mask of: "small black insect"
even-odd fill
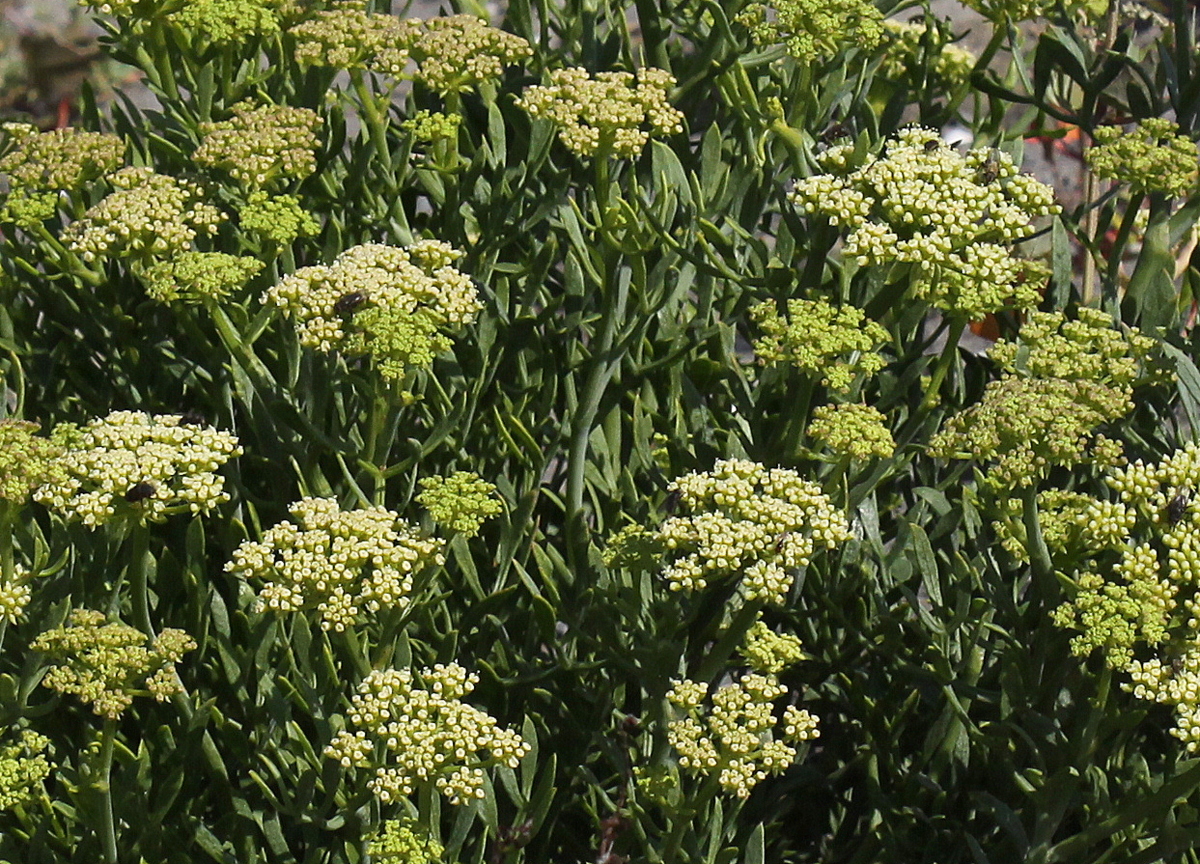
[[[157,490],[154,484],[147,482],[140,482],[130,487],[124,495],[124,499],[130,503],[137,503],[148,499],[154,496]]]
[[[187,411],[180,416],[179,425],[184,426],[207,426],[208,422],[204,416],[198,412],[194,411]]]
[[[334,303],[333,308],[334,314],[343,315],[351,313],[357,309],[367,298],[366,293],[359,291],[352,291],[343,295]]]
[[[673,515],[677,510],[681,500],[681,492],[677,489],[673,489],[669,491],[664,504],[664,509],[667,515]]]
[[[776,554],[782,554],[786,544],[792,532],[785,532],[777,536],[775,543],[774,550]]]
[[[1167,513],[1170,524],[1174,525],[1181,521],[1186,514],[1191,501],[1191,494],[1190,490],[1179,489],[1167,504]]]
[[[927,152],[932,152],[937,150],[940,148],[941,144],[939,140],[934,139],[927,141],[924,145],[924,150]]]
[[[823,131],[819,139],[820,143],[826,146],[830,146],[836,141],[843,138],[849,137],[850,131],[846,125],[840,122],[833,122],[827,129]]]

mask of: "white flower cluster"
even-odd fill
[[[792,469],[768,469],[760,464],[743,460],[719,460],[711,472],[689,474],[674,481],[670,488],[690,515],[671,516],[660,526],[656,539],[677,556],[662,572],[673,590],[695,591],[705,588],[710,580],[742,574],[741,590],[748,599],[783,605],[794,580],[795,571],[806,566],[818,547],[832,548],[850,537],[847,521],[815,484],[804,480]]]
[[[340,350],[348,354],[371,354],[385,377],[400,377],[406,367],[429,365],[436,354],[448,349],[451,343],[447,334],[473,321],[482,306],[470,277],[450,265],[462,254],[443,242],[424,239],[404,248],[375,244],[358,245],[341,253],[332,265],[303,267],[267,291],[262,302],[279,307],[296,321],[301,344],[324,353]]]
[[[369,787],[383,804],[408,796],[430,783],[453,804],[484,797],[485,768],[500,764],[514,769],[531,748],[518,733],[499,727],[495,718],[459,700],[473,690],[479,676],[454,663],[422,669],[417,677],[408,670],[377,670],[368,674],[353,697],[349,718],[357,732],[341,731],[325,749],[323,754],[340,762],[343,767],[374,768]]]
[[[341,632],[356,622],[364,609],[373,613],[383,609],[403,609],[410,605],[415,576],[426,566],[443,564],[443,542],[435,538],[424,538],[397,514],[381,506],[342,512],[335,499],[307,498],[293,504],[289,510],[298,523],[282,522],[265,532],[260,542],[244,541],[234,552],[225,569],[234,574],[266,581],[255,602],[255,611],[285,612],[316,608],[320,613],[322,629]]]
[[[774,675],[746,673],[733,682],[716,690],[708,707],[703,706],[708,688],[698,682],[686,680],[675,681],[666,698],[685,715],[668,723],[668,741],[678,753],[680,766],[696,774],[717,775],[721,788],[743,799],[748,797],[754,786],[769,775],[780,773],[795,762],[799,752],[794,745],[819,737],[818,720],[806,710],[790,706],[785,708],[779,739],[774,736],[777,724],[772,703],[788,692]]]
[[[803,212],[820,213],[849,232],[842,254],[862,266],[904,263],[913,265],[916,277],[912,287],[914,294],[942,310],[974,317],[1011,305],[1022,308],[1035,305],[1040,296],[1034,283],[1041,272],[1033,263],[1014,257],[1007,247],[1034,232],[1030,219],[1058,212],[1052,189],[1028,175],[1018,174],[1010,156],[995,149],[977,148],[964,156],[944,144],[936,131],[912,127],[901,131],[882,156],[853,171],[847,157],[854,151],[849,145],[830,148],[820,158],[827,173],[797,181],[791,201]]]
[[[165,257],[190,249],[197,234],[213,235],[226,216],[213,206],[202,201],[202,190],[195,184],[155,173],[149,168],[128,167],[116,172],[108,178],[115,190],[86,212],[83,217],[66,228],[63,235],[71,250],[88,262],[109,256],[152,258]]]
[[[581,67],[552,71],[550,85],[528,87],[517,103],[533,117],[548,119],[558,125],[560,138],[566,147],[579,155],[586,156],[602,151],[624,159],[639,155],[652,134],[669,134],[683,132],[683,114],[668,103],[667,94],[676,81],[668,72],[655,68],[643,68],[635,75],[627,72],[601,72],[593,76]]]
[[[243,452],[235,436],[226,432],[186,423],[180,415],[154,415],[133,411],[117,411],[88,423],[83,429],[67,423],[56,428],[52,440],[67,447],[61,463],[66,472],[65,479],[42,486],[34,494],[36,500],[92,528],[120,518],[157,522],[176,512],[200,513],[209,510],[230,497],[223,490],[223,478],[214,473],[224,463]]]

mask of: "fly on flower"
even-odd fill
[[[1180,522],[1186,514],[1191,502],[1192,490],[1177,488],[1173,491],[1176,492],[1167,504],[1167,514],[1170,524],[1174,525]]]

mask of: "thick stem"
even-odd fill
[[[149,529],[143,522],[132,526],[129,543],[130,549],[130,559],[128,565],[130,586],[132,595],[133,617],[138,628],[150,639],[154,639],[156,635],[150,618],[148,576],[150,560],[149,543]]]
[[[940,401],[939,391],[951,364],[957,353],[959,341],[964,331],[967,322],[965,317],[959,316],[952,320],[944,349],[927,387],[925,395],[922,401],[922,409],[930,410],[938,405]]]
[[[111,770],[115,743],[116,721],[112,719],[106,719],[103,727],[100,760],[100,779],[97,784],[102,796],[101,821],[100,831],[106,864],[118,864],[118,856],[111,787]]]

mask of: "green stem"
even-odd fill
[[[573,524],[582,517],[585,469],[590,436],[600,404],[607,386],[618,366],[618,358],[612,355],[618,324],[624,320],[628,289],[609,266],[606,276],[608,281],[616,283],[615,298],[610,292],[606,292],[612,299],[601,312],[602,326],[596,342],[593,364],[583,389],[579,403],[572,418],[572,430],[568,456],[568,470],[566,504],[568,524]]]
[[[101,818],[101,838],[104,849],[105,861],[109,864],[118,864],[118,856],[111,787],[111,770],[115,743],[116,721],[112,719],[106,719],[103,727],[100,760],[101,779],[97,784],[103,799]]]
[[[692,823],[694,816],[719,792],[719,774],[714,772],[708,775],[701,788],[691,800],[691,804],[675,816],[670,833],[664,846],[661,860],[662,864],[673,864],[679,857],[683,839],[688,829],[693,827]]]
[[[148,576],[151,557],[149,549],[149,529],[143,522],[132,526],[130,537],[130,559],[128,564],[134,620],[139,629],[150,639],[154,639],[156,635],[150,618]]]
[[[937,365],[927,387],[921,406],[924,410],[930,410],[936,407],[940,401],[939,391],[951,364],[957,353],[959,341],[965,329],[967,321],[965,317],[958,316],[951,321],[946,343]]]
[[[1036,593],[1047,593],[1052,586],[1054,580],[1052,560],[1041,529],[1037,506],[1037,485],[1031,485],[1022,492],[1023,508],[1023,518],[1026,536],[1026,547],[1030,560],[1033,582]]]

